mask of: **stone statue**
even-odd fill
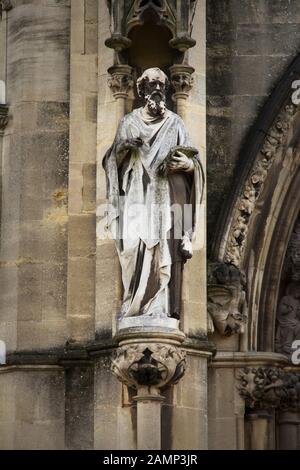
[[[152,68],[145,71],[137,82],[138,95],[144,100],[144,106],[129,113],[120,122],[114,142],[105,155],[103,163],[107,178],[108,216],[108,226],[115,240],[121,266],[124,292],[120,318],[143,316],[162,318],[180,318],[182,274],[183,265],[192,255],[192,239],[197,221],[197,214],[202,197],[203,187],[203,171],[197,150],[193,148],[182,120],[178,115],[166,108],[166,91],[169,83],[166,75],[159,68]]]
[[[300,338],[300,303],[298,299],[290,295],[286,295],[281,298],[279,304],[277,314],[277,326],[275,342],[275,348],[277,352],[290,356],[291,352],[292,352],[291,348],[293,341]]]

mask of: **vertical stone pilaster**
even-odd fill
[[[10,108],[11,122],[3,140],[3,164],[5,168],[2,195],[2,226],[1,257],[3,264],[1,284],[7,307],[0,320],[0,336],[7,342],[8,352],[17,349],[43,349],[64,344],[66,337],[66,271],[68,177],[69,87],[68,81],[69,73],[69,8],[65,2],[50,2],[37,9],[33,3],[20,0],[9,12],[7,19],[7,51],[6,98]],[[38,33],[42,16],[44,34]],[[47,50],[47,61],[43,52]],[[47,93],[44,86],[47,82]]]
[[[16,357],[23,351],[30,353],[47,351],[64,347],[67,338],[66,319],[67,232],[69,125],[69,0],[40,2],[39,8],[34,0],[19,0],[11,2],[13,7],[2,16],[1,29],[5,20],[6,34],[6,60],[5,69],[6,101],[9,105],[10,119],[3,138],[2,160],[3,164],[1,214],[1,265],[0,294],[1,298],[0,337],[6,343],[8,355]],[[26,353],[20,366],[8,366],[1,378],[1,389],[6,391],[1,403],[9,403],[4,423],[0,425],[1,433],[8,432],[10,449],[64,449],[64,372],[61,367],[47,364],[28,365]],[[1,123],[6,123],[7,117],[2,114]],[[1,448],[6,445],[6,440],[1,440]]]
[[[96,240],[96,157],[97,135],[97,71],[98,49],[98,0],[88,1],[84,0],[80,2],[71,2],[71,46],[70,66],[71,70],[70,85],[70,144],[69,167],[69,198],[68,213],[69,219],[68,242],[68,290],[67,305],[68,337],[69,342],[76,344],[94,339],[95,321],[95,304]]]
[[[108,74],[108,70],[114,62],[114,51],[105,45],[105,41],[111,34],[110,28],[111,20],[107,3],[102,0],[98,0],[98,71],[97,90],[98,94],[97,113],[97,178],[96,199],[97,203],[96,248],[96,295],[95,326],[96,340],[103,346],[104,341],[110,343],[115,332],[116,314],[120,305],[122,293],[122,287],[119,262],[113,240],[108,237],[103,224],[104,214],[107,208],[106,193],[106,180],[102,162],[104,156],[113,141],[119,120],[124,115],[124,99],[116,100],[113,92],[118,90],[113,77]],[[111,356],[114,349],[105,349],[100,352],[95,351],[95,391],[94,414],[94,449],[136,449],[135,429],[136,425],[136,408],[131,406],[133,402],[127,400],[127,388],[122,385],[111,372]],[[111,88],[107,85],[110,78],[112,79]]]

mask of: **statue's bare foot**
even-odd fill
[[[185,259],[189,259],[192,258],[193,253],[192,244],[190,239],[188,235],[184,235],[182,238],[180,248],[180,250]]]

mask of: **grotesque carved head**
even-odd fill
[[[138,95],[145,101],[145,105],[150,113],[154,116],[161,116],[165,113],[166,105],[166,91],[169,85],[169,81],[168,78],[164,72],[158,68],[150,68],[145,70],[141,77],[137,81],[137,87]]]
[[[245,324],[247,320],[247,311],[246,294],[245,290],[246,286],[245,275],[234,266],[226,263],[217,262],[208,264],[208,312],[211,318],[212,322],[209,323],[211,331],[217,330],[222,336],[229,336],[235,333],[243,333]]]

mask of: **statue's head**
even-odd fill
[[[278,312],[278,319],[280,319],[280,317],[287,316],[296,316],[299,306],[299,301],[291,296],[288,295],[283,297],[282,298],[279,305]]]
[[[154,116],[161,116],[165,113],[166,107],[166,91],[169,85],[169,81],[166,75],[163,71],[158,68],[150,68],[145,71],[137,81],[137,87],[138,95],[144,100],[150,114]]]

